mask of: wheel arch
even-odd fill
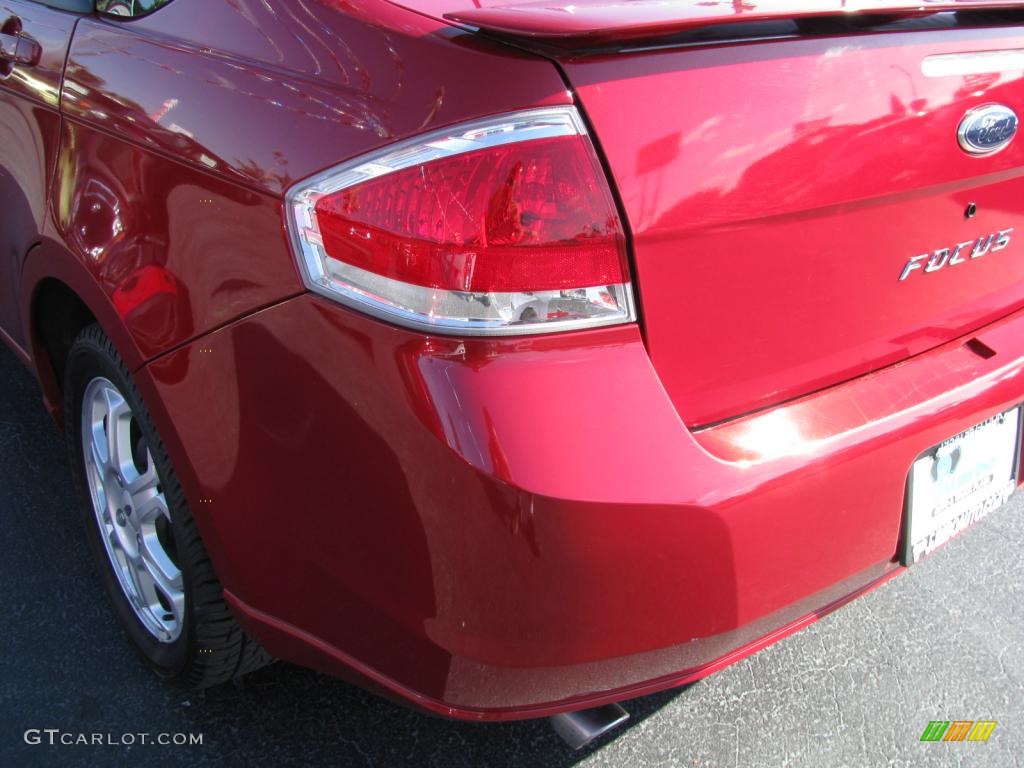
[[[45,241],[29,251],[22,273],[20,296],[25,297],[22,303],[22,323],[27,341],[28,351],[48,409],[57,423],[63,426],[63,366],[72,342],[81,329],[97,322],[110,339],[130,370],[134,371],[144,363],[137,346],[107,296],[81,263],[55,241]]]
[[[64,407],[62,371],[64,360],[55,365],[53,359],[67,353],[77,333],[88,324],[96,323],[104,331],[135,380],[139,393],[156,426],[189,501],[200,498],[201,485],[191,462],[180,441],[171,415],[142,368],[147,362],[113,304],[89,270],[58,242],[47,240],[33,248],[26,258],[20,285],[22,300],[21,317],[32,365],[43,392],[45,405],[60,428],[64,429]],[[218,574],[230,574],[215,527],[208,522],[205,510],[190,504],[202,537],[206,544]],[[48,328],[42,316],[56,305],[64,325]]]

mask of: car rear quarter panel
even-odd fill
[[[88,273],[127,332],[131,348],[121,350],[126,359],[141,363],[238,317],[303,290],[287,241],[282,216],[283,192],[296,181],[370,149],[415,133],[481,115],[568,101],[564,84],[552,64],[469,40],[438,23],[378,1],[356,4],[307,0],[270,4],[247,0],[177,0],[152,15],[129,22],[90,17],[81,19],[70,51],[61,103],[66,116],[51,197],[52,214],[45,235],[59,246],[48,250],[47,262],[68,258]],[[45,265],[29,271],[35,281],[47,275]]]
[[[143,379],[144,364],[208,332],[304,291],[286,237],[282,214],[284,192],[296,181],[377,147],[414,134],[485,115],[571,102],[563,81],[552,63],[471,38],[438,22],[375,0],[357,3],[305,0],[271,4],[250,0],[177,0],[155,13],[135,22],[83,17],[71,47],[61,102],[65,117],[42,245],[27,258],[21,285],[23,323],[32,324],[32,298],[46,279],[59,279],[83,298],[130,366]],[[191,423],[204,399],[164,404],[153,390],[146,390],[147,403],[156,417],[220,575],[229,584],[236,564],[226,559],[214,519],[219,510],[199,503],[203,493],[217,486],[221,466],[194,467],[198,455],[177,438],[178,424]],[[36,339],[35,363],[50,404],[59,403],[57,382]],[[226,420],[226,412],[208,423],[209,435],[227,429],[234,440],[244,425]],[[231,381],[247,371],[228,368],[222,372]],[[261,514],[278,508],[263,502],[252,512]]]

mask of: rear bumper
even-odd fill
[[[141,388],[161,429],[219,573],[239,616],[272,653],[346,677],[435,712],[464,718],[497,719],[538,716],[633,696],[697,679],[795,630],[895,573],[906,474],[920,451],[1024,399],[1024,314],[1015,315],[974,335],[982,345],[953,343],[893,367],[752,416],[693,434],[683,425],[657,378],[635,326],[510,341],[433,339],[392,328],[307,294],[258,313],[160,359],[139,373]]]

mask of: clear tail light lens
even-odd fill
[[[524,112],[476,122],[406,142],[331,170],[296,186],[288,194],[289,226],[305,279],[312,290],[387,320],[411,327],[461,334],[507,334],[549,332],[633,321],[635,317],[623,230],[601,166],[575,108],[563,107]]]

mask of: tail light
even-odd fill
[[[325,172],[296,186],[288,194],[288,223],[305,281],[313,291],[402,326],[460,334],[511,334],[559,331],[633,321],[635,316],[622,227],[602,169],[579,116],[572,106],[522,112],[467,124],[396,145]]]

